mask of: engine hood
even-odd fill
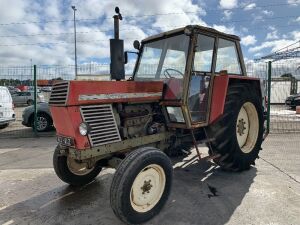
[[[139,102],[158,101],[162,98],[163,86],[163,81],[64,81],[54,85],[50,98],[49,105],[52,106],[71,106],[80,105],[97,104],[106,103],[129,102]]]

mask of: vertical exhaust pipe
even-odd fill
[[[114,22],[114,39],[110,39],[110,56],[111,60],[110,67],[111,80],[115,80],[118,81],[124,79],[125,79],[125,70],[124,61],[125,63],[124,54],[124,41],[120,39],[119,38],[119,20],[122,20],[122,16],[118,7],[116,7],[115,10],[116,15],[113,16]]]

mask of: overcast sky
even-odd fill
[[[132,50],[132,42],[136,39],[140,40],[150,35],[191,24],[197,24],[212,27],[220,31],[240,36],[244,57],[248,60],[262,56],[300,40],[300,0],[212,0],[208,1],[200,0],[124,0],[120,1],[110,0],[76,0],[70,1],[64,0],[0,0],[0,65],[18,65],[30,64],[30,59],[36,64],[73,64],[74,60],[73,27],[73,12],[70,5],[76,5],[78,47],[78,63],[88,63],[92,62],[103,63],[109,62],[109,43],[108,39],[112,37],[114,7],[119,6],[124,19],[120,25],[120,37],[125,40],[125,50]]]

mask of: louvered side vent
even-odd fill
[[[60,82],[53,85],[52,90],[49,101],[49,105],[55,105],[53,106],[60,105],[64,105],[66,104],[67,96],[68,96],[69,82]]]
[[[112,109],[112,106],[108,104],[109,105],[99,105],[81,106],[80,111],[81,109],[81,114],[83,118],[84,122],[88,123],[91,128],[91,130],[88,136],[92,146],[98,146],[115,142],[121,141],[120,135],[117,126]]]

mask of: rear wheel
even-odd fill
[[[53,124],[52,120],[50,116],[44,113],[38,113],[37,116],[37,126],[36,128],[38,132],[43,132],[49,130]],[[32,116],[31,119],[32,128],[34,128],[34,116]]]
[[[32,99],[28,99],[30,100],[27,100],[27,104],[28,106],[33,105],[34,101]]]
[[[114,212],[123,222],[131,224],[140,224],[150,219],[154,216],[161,210],[168,198],[170,192],[172,179],[172,165],[169,158],[162,152],[157,149],[150,147],[145,147],[131,152],[119,165],[113,179],[110,193],[111,205]]]
[[[215,137],[215,141],[211,143],[210,153],[214,152],[220,154],[220,158],[213,160],[224,169],[228,170],[239,171],[249,169],[251,164],[253,164],[256,159],[261,148],[263,133],[263,111],[260,96],[254,91],[252,86],[248,84],[236,84],[229,86],[226,99],[223,116],[215,123],[207,128],[209,138]]]
[[[62,155],[60,153],[60,148],[61,147],[57,146],[54,152],[53,159],[53,163],[54,169],[58,177],[63,181],[71,185],[77,186],[81,186],[90,183],[100,172],[102,168],[96,164],[93,167],[89,168],[87,163],[82,163],[68,156]]]
[[[0,129],[4,129],[4,128],[8,127],[9,124],[7,123],[5,124],[0,125]]]

